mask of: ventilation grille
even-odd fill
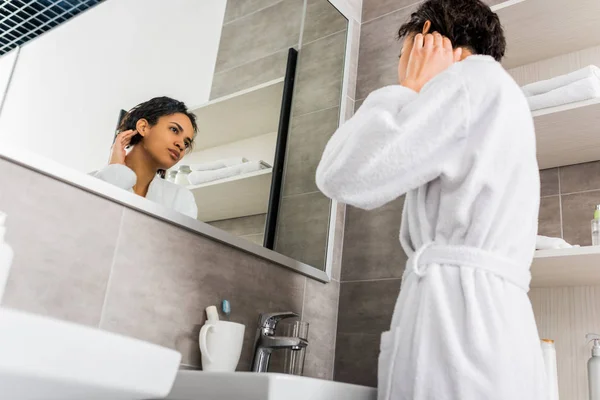
[[[46,32],[54,28],[80,13],[102,2],[104,0],[38,0],[34,1],[24,0],[0,0],[0,56]]]

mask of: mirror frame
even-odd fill
[[[83,173],[64,166],[50,159],[33,153],[25,149],[20,149],[0,143],[0,158],[89,192],[124,206],[187,230],[204,236],[288,268],[301,274],[319,281],[327,283],[332,280],[332,274],[334,259],[334,244],[338,210],[339,205],[335,200],[331,201],[325,270],[319,269],[253,243],[247,240],[235,236],[201,221],[193,219],[103,181]],[[339,117],[339,125],[343,123],[347,114],[347,88],[350,83],[352,38],[357,25],[354,21],[360,23],[360,15],[353,15],[353,9],[348,2],[353,0],[328,0],[348,21],[346,41],[345,58]],[[13,68],[13,72],[18,60],[18,49]],[[10,79],[5,94],[9,92],[10,86]],[[0,113],[2,104],[0,101]]]

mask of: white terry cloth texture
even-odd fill
[[[214,181],[240,175],[257,171],[264,169],[264,164],[260,161],[251,161],[242,164],[234,165],[230,167],[206,171],[194,171],[189,174],[188,179],[192,185],[197,185]]]
[[[145,198],[195,219],[197,218],[198,210],[194,196],[191,191],[186,188],[167,181],[161,178],[157,175],[151,182]],[[130,192],[134,192],[133,187],[137,181],[137,177],[134,171],[122,164],[111,164],[98,171],[91,173],[91,175]]]
[[[189,166],[192,171],[204,171],[215,170],[229,167],[241,164],[248,162],[247,158],[241,157],[232,157],[234,158],[229,158],[210,162],[189,164]]]
[[[546,93],[559,88],[570,85],[575,82],[589,78],[594,78],[600,80],[600,68],[594,65],[591,65],[575,71],[568,74],[562,75],[546,80],[536,82],[523,86],[522,90],[526,97],[530,97]]]
[[[560,249],[566,248],[570,248],[574,247],[561,238],[550,237],[539,235],[536,238],[536,250]]]
[[[321,191],[332,199],[367,210],[379,207],[406,194],[399,241],[409,257],[389,332],[383,333],[379,361],[378,400],[546,400],[544,365],[533,311],[527,295],[530,278],[529,270],[535,250],[540,186],[532,116],[522,91],[498,62],[488,56],[470,56],[432,79],[419,93],[398,85],[382,88],[370,94],[353,118],[340,127],[328,143],[317,171],[317,184]]]
[[[549,92],[526,98],[532,111],[588,100],[600,98],[600,80],[596,77],[590,77],[571,83],[567,85],[553,90]]]

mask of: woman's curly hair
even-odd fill
[[[422,33],[425,22],[429,20],[431,24],[430,33],[437,32],[449,38],[454,47],[463,47],[469,49],[475,54],[488,55],[499,61],[504,57],[506,46],[506,42],[502,26],[498,16],[486,4],[479,0],[427,0],[411,16],[409,21],[400,27],[398,34],[399,39],[415,34]]]

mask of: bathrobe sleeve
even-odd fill
[[[134,171],[125,165],[117,164],[110,164],[102,169],[89,174],[95,177],[109,183],[126,190],[131,190],[137,181],[137,177]]]
[[[414,189],[431,181],[440,175],[444,164],[452,158],[456,159],[468,127],[470,115],[467,90],[461,77],[455,70],[442,73],[431,81],[418,93],[399,85],[385,87],[370,94],[355,115],[337,130],[327,145],[316,173],[317,186],[327,196],[338,201],[368,210],[379,207]]]

